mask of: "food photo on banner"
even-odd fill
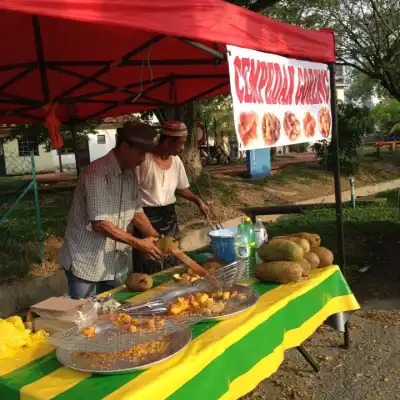
[[[233,46],[227,46],[230,79],[235,127],[240,150],[250,150],[310,142],[327,139],[331,136],[332,120],[330,101],[330,78],[327,64],[318,63],[286,58],[279,56]]]

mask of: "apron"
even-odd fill
[[[177,238],[179,235],[179,229],[176,211],[175,208],[175,204],[171,204],[166,206],[150,207],[143,207],[143,211],[156,231],[161,235],[166,236],[171,236]],[[162,261],[147,260],[141,252],[136,249],[132,249],[133,265],[133,271],[137,273],[153,274],[159,272],[164,269],[174,266],[178,264],[176,257],[170,256]],[[144,235],[135,227],[132,235],[138,238],[144,238]]]

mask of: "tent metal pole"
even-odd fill
[[[44,54],[43,45],[40,28],[39,16],[33,15],[32,18],[32,22],[33,26],[37,59],[41,79],[41,83],[44,100],[44,104],[49,103],[50,99],[50,94],[47,76],[46,65]]]
[[[344,229],[342,207],[341,185],[340,174],[339,144],[337,118],[337,102],[335,78],[334,64],[329,64],[330,77],[331,99],[332,127],[332,143],[335,154],[333,159],[334,163],[334,178],[336,213],[337,230],[338,262],[342,271],[345,271],[346,265],[344,239]]]
[[[343,273],[345,273],[346,267],[345,247],[343,215],[341,190],[340,169],[339,146],[339,137],[337,119],[337,99],[334,64],[329,64],[330,77],[331,99],[332,129],[332,142],[335,154],[334,155],[334,179],[336,215],[337,235],[338,257],[338,263]],[[350,337],[349,322],[347,321],[344,327],[344,348],[349,349],[351,339]]]
[[[178,38],[182,41],[190,45],[206,52],[221,60],[222,61],[226,59],[226,55],[208,46],[201,43],[199,43],[195,41],[183,38]]]
[[[78,178],[80,175],[80,155],[78,152],[78,147],[77,138],[76,127],[74,123],[71,125],[72,141],[73,147],[75,155],[76,169]]]

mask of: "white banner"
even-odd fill
[[[327,139],[331,134],[332,120],[330,102],[330,79],[328,66],[324,64],[285,58],[280,56],[232,46],[227,46],[229,68],[235,127],[240,150],[247,150],[288,145]]]

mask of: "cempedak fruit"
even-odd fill
[[[287,240],[291,241],[295,243],[302,248],[303,248],[304,252],[309,252],[310,250],[310,244],[308,240],[306,239],[293,236],[276,236],[278,237],[274,237],[270,240],[273,240],[271,241],[279,239]]]
[[[256,276],[260,281],[265,282],[287,283],[300,281],[303,277],[303,268],[300,264],[296,262],[284,261],[275,261],[259,264],[256,267]]]
[[[304,258],[297,261],[301,266],[303,269],[303,276],[309,277],[308,276],[308,275],[311,269],[311,263],[306,259]]]
[[[258,250],[258,254],[261,259],[265,261],[295,261],[299,260],[303,258],[304,250],[299,246],[295,243],[291,241],[283,239],[275,239],[266,244],[262,245]]]
[[[303,232],[298,232],[300,233],[295,233],[290,235],[290,236],[294,236],[300,238],[306,239],[309,243],[311,248],[315,248],[320,246],[321,244],[321,239],[319,235],[318,234]]]
[[[165,236],[161,238],[156,242],[156,246],[164,253],[169,253],[173,250],[178,248],[179,246],[179,241],[174,238],[175,237],[169,236]]]
[[[320,261],[320,263],[318,267],[321,268],[326,267],[332,265],[334,260],[334,256],[332,252],[328,249],[323,247],[321,247],[313,249],[313,252],[319,257]]]
[[[151,276],[145,274],[133,273],[128,276],[128,277],[125,284],[128,289],[132,291],[136,291],[143,292],[152,288],[153,284],[153,280]]]
[[[313,269],[318,268],[320,264],[320,260],[317,254],[313,252],[309,252],[304,254],[304,259],[305,259],[309,261],[311,265],[311,269]]]

